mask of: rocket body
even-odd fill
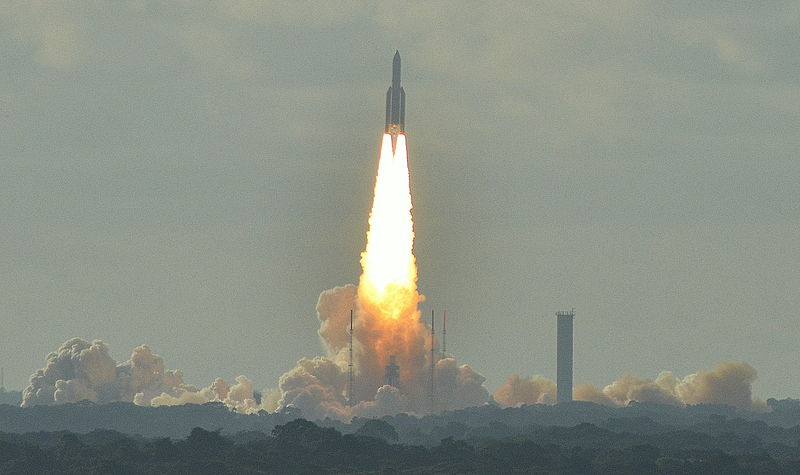
[[[392,78],[392,84],[388,89],[386,95],[386,110],[385,133],[392,133],[393,145],[396,143],[396,138],[398,134],[404,133],[405,111],[405,92],[400,84],[401,80],[401,59],[398,50],[393,57]]]

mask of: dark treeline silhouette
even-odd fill
[[[488,405],[423,417],[401,414],[382,418],[397,431],[398,442],[430,446],[438,444],[442,438],[467,439],[483,435],[499,438],[517,435],[534,426],[573,426],[583,423],[589,423],[615,431],[631,431],[637,433],[655,433],[686,429],[708,432],[703,428],[713,414],[732,420],[739,420],[753,428],[774,427],[773,431],[800,425],[800,400],[787,399],[778,401],[772,399],[767,402],[771,411],[763,413],[744,412],[729,406],[705,405],[678,407],[648,403],[633,403],[623,408],[613,408],[586,402],[577,402],[555,405],[536,405],[505,409]],[[19,433],[45,431],[49,432],[64,431],[87,433],[97,429],[105,429],[148,437],[183,438],[195,427],[211,430],[220,429],[222,434],[256,431],[269,433],[276,427],[303,416],[292,408],[281,413],[237,414],[221,403],[160,407],[145,407],[127,403],[96,404],[82,403],[24,408],[0,404],[0,431]],[[344,434],[354,433],[363,426],[365,420],[356,418],[350,423],[333,420],[317,421],[319,425],[333,428]]]
[[[667,430],[650,419],[613,420],[621,429],[612,429],[588,423],[571,426],[532,426],[512,436],[496,437],[492,434],[479,434],[463,439],[448,436],[429,446],[393,442],[399,438],[397,428],[383,419],[365,421],[350,435],[299,418],[277,426],[269,433],[249,431],[226,436],[218,430],[192,429],[187,437],[176,440],[165,438],[148,439],[107,430],[97,430],[84,434],[68,432],[0,433],[0,473],[335,473],[637,473],[798,473],[800,466],[799,428],[771,428],[761,421],[745,421],[712,414],[698,429]]]

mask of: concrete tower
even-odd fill
[[[560,403],[572,401],[573,383],[573,328],[574,310],[572,311],[561,311],[556,313],[557,317],[557,376],[556,380],[557,388],[557,403]]]

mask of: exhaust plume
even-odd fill
[[[724,362],[719,364],[712,370],[702,369],[681,379],[676,377],[669,371],[662,372],[654,380],[626,374],[619,379],[602,388],[586,384],[577,386],[573,391],[574,400],[588,401],[610,406],[619,407],[626,406],[632,401],[656,403],[679,406],[703,404],[724,404],[747,410],[761,411],[766,409],[764,402],[752,397],[752,384],[757,376],[756,370],[745,362]],[[503,406],[509,407],[523,404],[550,403],[554,401],[555,385],[552,381],[540,376],[528,379],[513,376],[493,394],[494,399]]]
[[[319,335],[328,354],[326,358],[302,359],[296,367],[281,378],[279,407],[298,407],[309,417],[331,416],[346,419],[356,415],[362,416],[403,412],[425,412],[429,411],[430,367],[433,362],[437,410],[454,409],[483,404],[488,400],[488,392],[483,386],[484,378],[466,365],[458,366],[453,358],[431,362],[431,343],[430,327],[420,320],[419,303],[425,299],[417,290],[417,271],[413,248],[414,232],[405,134],[398,134],[393,151],[391,133],[383,136],[365,251],[361,255],[362,273],[358,287],[349,285],[322,292],[316,309],[320,323]],[[345,398],[346,391],[349,336],[349,311],[355,309],[353,343],[356,380],[354,391],[355,406],[347,406]],[[385,369],[390,356],[394,356],[400,371],[398,388],[384,385]]]

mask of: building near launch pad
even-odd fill
[[[574,310],[557,312],[557,371],[556,386],[557,392],[556,397],[557,403],[569,402],[573,400],[573,330]]]

